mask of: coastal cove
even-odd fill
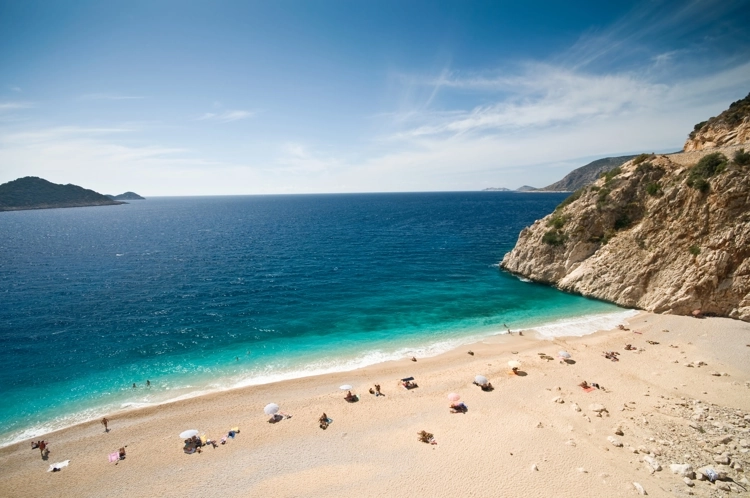
[[[425,358],[506,330],[544,326],[548,336],[578,335],[612,327],[625,309],[561,292],[546,286],[524,282],[496,268],[501,258],[513,245],[520,229],[552,210],[566,194],[537,194],[461,193],[195,198],[156,198],[106,211],[88,208],[3,213],[0,230],[8,235],[0,247],[5,257],[0,272],[0,289],[7,304],[1,311],[4,404],[0,409],[3,446],[117,411],[148,406],[225,389],[358,368],[414,355]]]

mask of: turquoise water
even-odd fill
[[[0,213],[0,360],[4,402],[0,407],[0,445],[20,440],[120,409],[157,403],[211,391],[357,367],[412,355],[432,355],[504,330],[503,323],[514,329],[536,327],[544,336],[579,335],[617,324],[625,309],[520,280],[499,270],[497,264],[515,243],[519,230],[553,210],[565,194],[449,193],[157,198],[121,206]]]

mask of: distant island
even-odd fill
[[[118,205],[126,203],[115,200],[91,190],[70,184],[65,185],[55,184],[38,177],[25,177],[0,185],[0,211],[8,211],[40,209],[97,206]]]
[[[115,195],[105,194],[107,197],[113,200],[127,201],[130,200],[145,200],[145,198],[141,196],[136,193],[128,191],[122,194],[114,196]]]

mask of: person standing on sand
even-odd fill
[[[105,427],[105,432],[109,432],[108,425],[109,420],[105,417],[101,420],[101,424]]]
[[[41,442],[40,440],[38,447],[40,450],[41,455],[44,460],[45,456],[45,449],[47,455],[49,452],[49,450],[47,448],[47,444],[43,439]]]

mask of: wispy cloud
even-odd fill
[[[99,93],[90,94],[83,95],[79,98],[85,100],[139,100],[144,99],[147,97],[141,96],[115,94]]]
[[[5,111],[9,111],[13,110],[30,108],[34,107],[34,104],[30,102],[0,102],[0,112]]]
[[[16,86],[10,86],[9,88],[11,91],[19,93],[23,91],[22,90],[20,87]]]
[[[205,113],[196,120],[202,121],[211,121],[225,123],[236,121],[252,117],[256,114],[253,112],[242,110],[228,110],[218,113]]]

